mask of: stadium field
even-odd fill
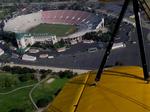
[[[56,35],[58,37],[66,36],[73,33],[77,31],[77,30],[76,26],[72,25],[68,25],[58,24],[48,24],[42,23],[44,24],[41,24],[35,27],[31,28],[28,32],[33,33],[50,33]]]

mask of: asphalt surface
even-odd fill
[[[99,50],[96,52],[91,53],[85,52],[79,53],[72,55],[61,55],[52,59],[39,59],[36,61],[35,62],[23,61],[20,59],[15,59],[12,61],[18,64],[36,65],[47,66],[59,67],[66,68],[83,69],[96,69],[98,68],[103,56],[104,52],[104,50]],[[117,50],[112,51],[111,55],[110,55],[106,65],[113,65],[117,62],[115,61],[119,61],[126,65],[140,65],[140,59],[139,52],[137,48],[137,45],[130,45],[125,48],[115,49]],[[149,45],[148,48],[150,47]]]
[[[13,62],[19,64],[35,65],[44,66],[50,66],[62,68],[67,68],[82,69],[86,69],[93,70],[98,68],[100,63],[101,63],[102,58],[105,50],[102,49],[92,53],[87,52],[83,52],[72,54],[68,54],[60,55],[56,57],[53,59],[39,59],[36,61],[35,62],[23,61],[20,59],[13,59]],[[140,56],[138,46],[137,44],[128,44],[126,48],[122,48],[118,49],[112,51],[107,61],[107,66],[112,65],[113,65],[118,61],[124,64],[125,65],[141,65]],[[150,52],[147,52],[147,56],[149,57],[150,56]],[[146,45],[147,49],[149,49],[150,47],[150,45]],[[150,61],[148,58],[148,62],[150,65]]]

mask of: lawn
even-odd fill
[[[33,108],[28,96],[29,92],[32,87],[31,87],[29,88],[28,88],[16,91],[16,92],[6,95],[0,95],[0,106],[1,112],[9,112],[11,109],[16,108],[25,108],[26,110],[26,112],[33,112]]]
[[[0,95],[0,106],[1,112],[7,112],[12,109],[15,108],[24,108],[27,110],[24,112],[33,112],[34,110],[34,108],[29,99],[29,93],[32,87],[28,87],[30,88],[26,88],[19,90],[7,95]],[[49,98],[48,97],[54,96],[54,94],[58,89],[62,88],[67,81],[69,79],[65,79],[65,78],[63,79],[56,79],[51,83],[47,83],[45,82],[40,85],[34,90],[32,95],[35,101],[36,101],[41,98],[45,97]],[[36,82],[29,82],[28,85],[35,83]],[[23,86],[28,84],[26,83],[22,84]],[[19,87],[22,85],[18,85]],[[10,87],[9,90],[11,90]],[[3,89],[2,91],[4,91]]]
[[[0,88],[0,93],[5,93],[20,87],[31,85],[36,83],[36,81],[27,81],[29,82],[24,82],[16,85],[15,87],[5,88]]]
[[[42,84],[37,87],[39,88],[35,88],[37,89],[33,92],[33,96],[32,94],[34,100],[36,101],[41,98],[46,98],[44,97],[48,98],[52,96],[53,98],[54,94],[58,91],[57,90],[61,89],[68,80],[69,79],[64,78],[62,79],[58,78],[60,79],[55,79],[52,83],[48,84],[49,83],[45,82]]]
[[[0,86],[0,93],[5,93],[13,90],[20,87],[31,85],[37,83],[37,81],[31,80],[30,81],[22,82],[20,82],[16,85],[12,87],[2,88]],[[13,74],[6,72],[0,72],[0,78],[2,78],[1,75],[16,75],[17,77],[17,74]]]
[[[73,33],[77,30],[75,26],[74,25],[70,25],[56,24],[41,24],[37,26],[30,29],[28,32],[33,33],[49,33],[55,35],[59,37],[68,35]]]

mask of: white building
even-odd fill
[[[104,23],[105,25],[104,19],[103,17],[101,22],[100,22],[96,28],[98,30],[104,28],[105,27]]]
[[[30,34],[24,33],[19,33],[19,35],[18,33],[16,37],[17,41],[18,47],[19,48],[25,49],[27,46],[32,45],[35,43],[34,37]]]
[[[22,60],[29,61],[36,61],[36,57],[24,54],[22,57]]]
[[[52,36],[51,40],[52,42],[52,44],[54,44],[58,42],[58,41],[56,37],[57,36]]]
[[[25,49],[29,46],[33,45],[35,42],[40,42],[49,41],[53,44],[57,43],[58,42],[56,36],[54,35],[49,34],[51,33],[41,33],[43,34],[39,33],[32,33],[34,34],[28,33],[17,33],[19,34],[15,34],[17,35],[16,38],[18,46],[18,48]]]
[[[4,54],[4,49],[3,51],[0,47],[0,56]]]

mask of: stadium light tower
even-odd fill
[[[141,25],[139,13],[140,9],[139,11],[139,5],[142,5],[144,7],[143,4],[143,3],[146,4],[145,0],[126,0],[124,2],[124,4],[121,11],[118,19],[113,32],[109,43],[104,55],[103,59],[100,66],[95,79],[96,82],[100,80],[101,76],[102,73],[106,63],[108,57],[111,51],[113,44],[115,40],[115,37],[119,29],[121,23],[124,17],[126,11],[128,7],[130,2],[134,3],[133,4],[133,8],[135,17],[136,26],[138,37],[140,52],[143,69],[144,75],[144,80],[147,80],[148,82],[149,78],[148,68],[147,66],[146,57],[144,45],[142,30]],[[150,10],[148,9],[150,9],[148,6],[147,10],[149,10],[148,14],[147,15],[147,11],[143,8],[145,13],[146,13],[147,16],[149,16]],[[144,5],[147,6],[149,5]],[[109,0],[105,0],[107,1]],[[140,2],[142,1],[142,3]]]

